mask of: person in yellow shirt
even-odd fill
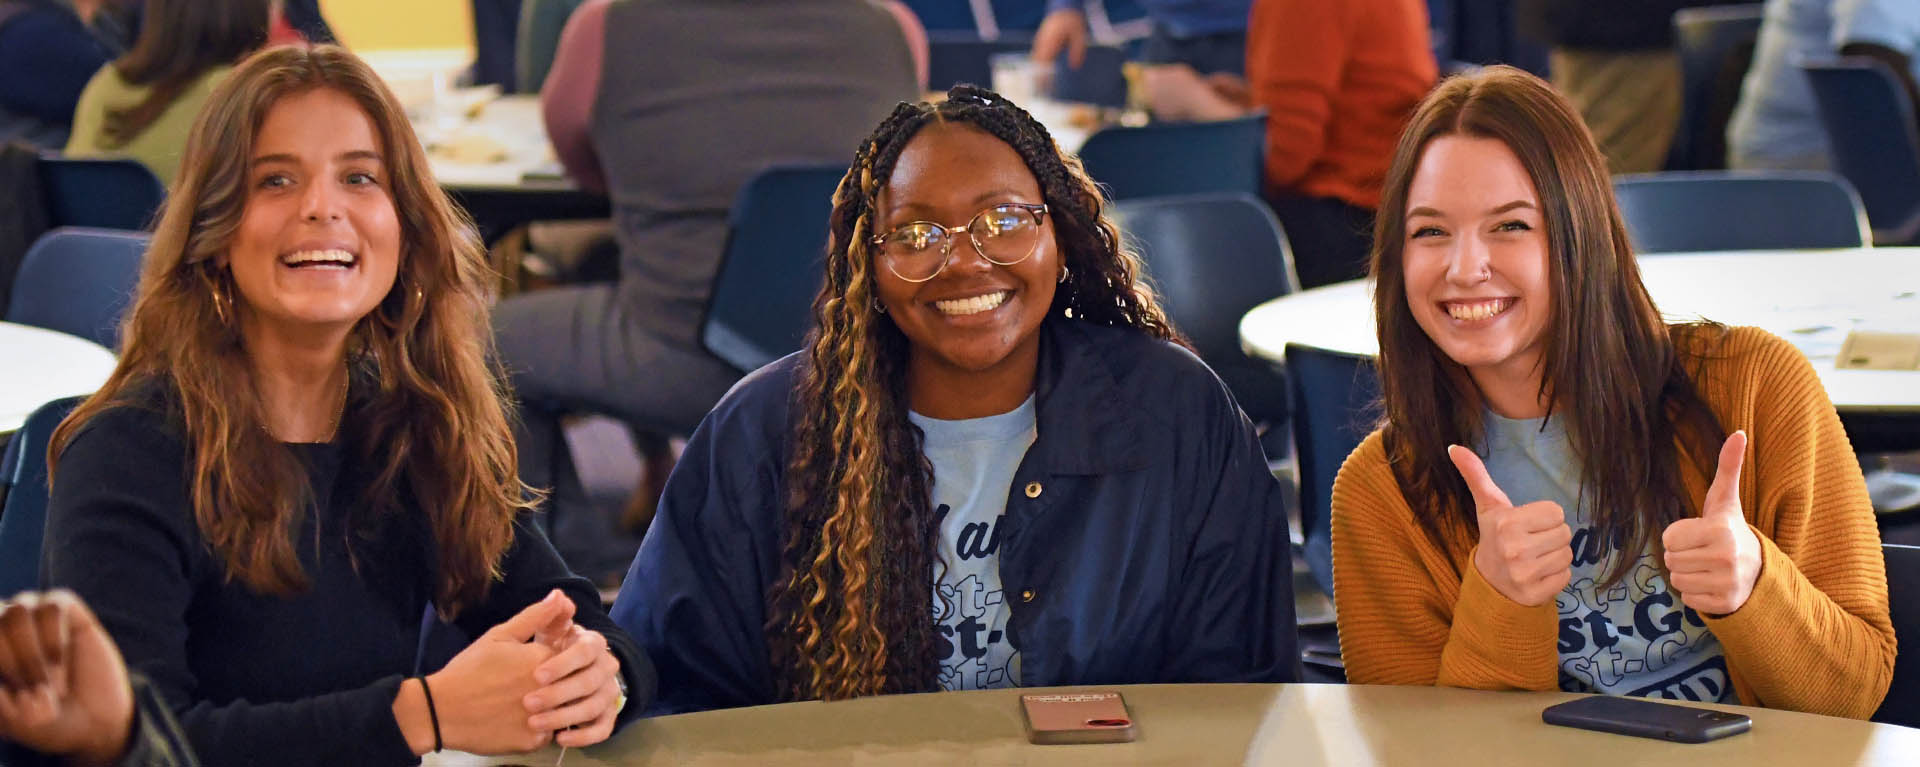
[[[96,72],[80,95],[65,153],[70,156],[130,156],[154,171],[164,184],[172,185],[188,135],[200,108],[237,60],[266,44],[270,19],[269,0],[146,0],[143,26],[132,49]]]
[[[1373,254],[1384,417],[1381,426],[1349,456],[1334,487],[1332,537],[1338,621],[1349,682],[1564,691],[1738,703],[1857,718],[1871,716],[1888,689],[1896,650],[1878,536],[1862,474],[1833,407],[1806,358],[1787,342],[1754,328],[1731,328],[1707,321],[1667,325],[1642,284],[1602,156],[1572,106],[1543,81],[1506,66],[1442,83],[1416,111],[1387,176]]]

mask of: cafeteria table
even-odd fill
[[[1708,744],[1680,744],[1545,725],[1540,718],[1545,707],[1581,696],[1556,692],[1492,692],[1449,688],[1319,684],[1189,684],[1075,688],[1120,690],[1137,725],[1135,743],[1043,746],[1027,743],[1016,689],[871,697],[831,703],[806,702],[704,712],[640,720],[599,746],[567,751],[566,767],[609,767],[616,765],[1273,765],[1286,767],[1470,765],[1477,767],[1556,765],[1707,767],[1711,765],[1912,765],[1920,754],[1920,729],[1785,711],[1714,705],[1752,717],[1752,731]],[[454,754],[435,755],[427,765],[554,765],[560,750],[550,747],[528,755],[486,758]]]
[[[117,363],[113,352],[91,341],[61,332],[16,323],[0,322],[0,434],[17,430],[32,412],[46,402],[64,397],[92,393],[107,380]]]
[[[1865,370],[1836,368],[1835,358],[1850,329],[1920,332],[1920,248],[1883,248],[1712,252],[1640,256],[1638,261],[1644,281],[1655,303],[1671,322],[1701,317],[1732,325],[1756,325],[1789,341],[1807,355],[1860,451],[1920,448],[1920,370]],[[1366,356],[1378,353],[1370,280],[1356,280],[1312,289],[1263,303],[1246,314],[1239,327],[1244,348],[1254,356],[1280,363],[1288,342]]]
[[[462,89],[445,98],[445,103],[419,107],[413,124],[428,150],[428,158],[436,180],[478,224],[483,238],[489,242],[519,225],[533,221],[607,218],[612,214],[607,196],[582,189],[564,174],[549,144],[537,95],[494,95],[487,89]]]

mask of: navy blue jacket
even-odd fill
[[[1135,331],[1052,317],[1044,324],[1036,386],[1037,434],[1009,489],[999,551],[1001,579],[1012,610],[1008,629],[1021,658],[1021,685],[1292,681],[1298,678],[1288,532],[1282,486],[1270,475],[1253,429],[1221,382],[1191,352]],[[776,702],[766,631],[768,588],[780,574],[783,476],[789,456],[789,405],[804,359],[791,354],[740,381],[702,422],[670,477],[656,515],[611,613],[656,663],[660,687],[654,714]]]

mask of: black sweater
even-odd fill
[[[501,564],[503,577],[480,603],[422,639],[423,616],[431,596],[431,541],[423,513],[398,514],[357,534],[350,558],[346,521],[365,506],[357,493],[373,470],[340,445],[289,445],[308,468],[318,510],[304,515],[294,541],[311,587],[291,597],[262,596],[230,577],[201,534],[189,505],[189,458],[177,410],[161,396],[147,396],[142,407],[119,407],[99,414],[69,443],[58,465],[46,529],[43,581],[72,589],[90,604],[119,646],[129,667],[147,675],[176,712],[200,758],[209,765],[396,765],[416,762],[390,710],[404,676],[441,667],[464,639],[448,642],[447,633],[477,636],[558,587],[577,603],[576,623],[606,635],[631,694],[623,722],[647,707],[655,686],[653,669],[634,641],[608,619],[591,584],[571,574],[536,523],[524,514],[515,524],[515,541]],[[343,443],[352,443],[352,410],[343,419]]]
[[[1728,4],[1738,0],[1520,0],[1515,11],[1522,36],[1557,47],[1602,51],[1629,51],[1671,48],[1674,42],[1673,15],[1683,8]]]

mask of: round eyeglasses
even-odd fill
[[[1003,203],[977,213],[964,227],[952,228],[928,221],[909,222],[871,240],[880,258],[891,272],[901,279],[913,283],[925,282],[937,276],[951,260],[951,252],[963,230],[976,251],[989,262],[1002,266],[1010,266],[1024,261],[1037,251],[1041,240],[1041,219],[1049,211],[1045,204]]]

